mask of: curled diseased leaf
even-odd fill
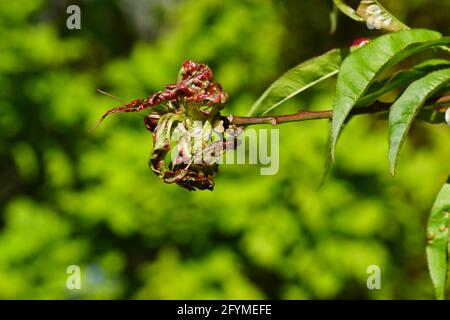
[[[449,233],[450,199],[450,178],[443,186],[438,194],[433,206],[428,220],[427,229],[427,244],[426,251],[430,275],[435,289],[436,299],[445,299],[445,290],[448,268],[448,255]]]
[[[331,152],[334,160],[334,153],[337,140],[342,127],[350,111],[364,95],[377,76],[382,71],[389,67],[394,65],[409,56],[426,49],[447,42],[448,38],[442,38],[441,34],[434,31],[419,29],[414,29],[385,35],[375,39],[363,47],[348,56],[343,62],[339,71],[336,89],[336,94],[334,102],[331,135]]]
[[[148,109],[152,109],[160,105],[165,107],[164,111],[168,112],[177,110],[181,108],[184,110],[194,106],[197,108],[191,108],[192,112],[196,112],[195,116],[202,118],[210,117],[219,111],[223,108],[228,99],[228,94],[222,90],[220,84],[212,82],[213,78],[213,74],[210,68],[206,65],[187,60],[183,64],[178,76],[178,82],[174,84],[169,84],[165,86],[165,90],[157,92],[145,99],[136,99],[122,106],[111,109],[104,113],[99,122],[101,122],[104,118],[110,114],[124,112],[138,112]],[[209,111],[201,110],[202,105],[212,109]]]
[[[334,49],[324,54],[308,60],[289,70],[274,82],[261,96],[254,104],[249,112],[249,116],[257,116],[264,115],[277,107],[285,101],[316,84],[338,73],[341,62],[346,52],[338,49]]]
[[[371,39],[369,38],[364,37],[362,38],[358,38],[353,41],[350,47],[350,52],[353,52],[364,46],[369,43],[370,43]]]
[[[212,82],[213,74],[209,66],[188,60],[183,63],[176,82],[165,86],[165,90],[156,93],[145,99],[137,99],[125,105],[109,110],[102,116],[101,121],[109,114],[123,112],[138,112],[144,110],[152,110],[144,119],[145,126],[153,135],[153,150],[149,163],[153,171],[167,183],[175,183],[189,190],[203,189],[214,190],[214,179],[218,169],[218,158],[226,151],[235,148],[238,144],[237,136],[242,132],[242,128],[231,125],[220,116],[220,111],[228,100],[228,94],[222,90],[220,84]]]
[[[403,23],[393,15],[384,8],[378,1],[374,0],[362,0],[356,12],[358,16],[362,17],[367,24],[369,28],[374,29],[383,29],[387,31],[393,32],[411,29]]]
[[[150,165],[153,171],[167,183],[175,183],[191,191],[198,189],[202,190],[206,189],[213,190],[215,185],[214,180],[216,174],[218,170],[218,159],[225,151],[233,149],[238,146],[237,136],[241,134],[241,129],[237,127],[228,126],[225,133],[224,131],[223,120],[216,120],[212,123],[208,121],[195,121],[185,115],[169,113],[162,116],[153,134],[154,147],[150,161]]]

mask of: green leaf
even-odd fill
[[[370,29],[381,29],[392,32],[393,32],[411,29],[403,23],[393,15],[384,8],[378,1],[374,0],[362,0],[356,12],[358,16],[362,17],[367,24]]]
[[[436,298],[442,300],[445,298],[445,290],[448,268],[448,255],[450,202],[450,177],[440,190],[434,203],[429,217],[427,227],[427,237],[428,241],[426,251],[430,274],[435,290]]]
[[[352,19],[356,21],[363,21],[363,18],[360,17],[353,8],[349,6],[342,0],[333,0],[334,3],[339,10]]]
[[[254,104],[249,112],[249,116],[253,116],[264,115],[280,105],[280,104],[297,94],[326,79],[338,73],[339,67],[342,61],[342,56],[346,53],[342,50],[334,49],[322,55],[308,60],[289,70],[274,82],[262,95]]]
[[[416,117],[416,119],[420,120],[433,124],[446,123],[445,116],[445,111],[437,109],[424,109],[422,108],[419,113]]]
[[[367,106],[372,104],[381,96],[390,91],[403,86],[407,85],[413,81],[421,78],[427,74],[433,71],[441,69],[450,67],[450,61],[443,59],[431,59],[415,66],[411,69],[406,70],[402,70],[396,73],[390,78],[384,81],[380,81],[380,83],[374,83],[368,90],[368,94],[358,101],[357,106]],[[373,86],[376,89],[372,89]]]
[[[331,149],[333,160],[336,143],[343,124],[351,110],[355,105],[364,95],[377,76],[382,71],[392,66],[411,55],[434,46],[450,43],[450,38],[442,38],[440,33],[433,31],[421,29],[413,29],[389,34],[379,37],[351,54],[343,61],[339,73],[336,88],[336,96],[334,102],[331,135],[332,142]]]
[[[329,173],[332,163],[331,155],[330,151],[331,143],[330,135],[330,131],[329,129],[325,146],[325,158],[323,166],[323,170],[322,177],[319,186],[320,189],[324,184]],[[331,121],[329,121],[329,127],[331,127]]]
[[[330,30],[330,34],[334,34],[337,28],[338,20],[338,9],[336,5],[334,4],[333,0],[328,0],[329,8],[329,12]]]
[[[389,117],[389,157],[391,174],[394,175],[400,149],[406,137],[407,133],[419,110],[424,104],[429,97],[443,86],[450,81],[450,68],[446,69],[435,71],[416,81],[411,84],[391,107]]]

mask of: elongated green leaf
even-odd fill
[[[436,299],[445,299],[445,290],[448,268],[448,253],[449,231],[450,201],[450,177],[438,194],[433,206],[428,220],[427,231],[427,237],[428,241],[426,251],[430,275],[435,289]]]
[[[394,176],[398,156],[400,149],[406,137],[407,133],[419,110],[430,96],[450,81],[450,68],[435,71],[420,79],[412,83],[391,107],[389,117],[389,157],[391,173]]]
[[[332,34],[336,32],[338,21],[338,9],[333,0],[328,0],[329,8],[329,12],[330,30],[330,34]]]
[[[358,101],[364,95],[379,73],[389,67],[394,65],[409,56],[428,48],[446,43],[450,43],[450,38],[442,38],[440,33],[433,31],[421,29],[415,29],[388,34],[380,37],[352,53],[343,61],[339,73],[336,88],[336,96],[334,102],[331,136],[332,140],[331,150],[333,158],[336,144],[338,136],[343,124],[349,113]]]
[[[428,123],[435,124],[444,123],[446,122],[445,115],[445,111],[443,110],[439,110],[434,108],[432,109],[421,109],[419,113],[416,117],[416,119],[424,121]]]
[[[346,53],[342,50],[334,49],[324,54],[308,60],[289,70],[274,82],[262,95],[254,104],[249,112],[249,116],[263,115],[269,112],[291,97],[332,76],[338,73],[339,67],[343,58],[342,57]]]
[[[370,105],[375,102],[378,98],[386,93],[395,89],[399,87],[405,86],[414,81],[421,78],[427,74],[433,71],[450,67],[450,60],[440,59],[431,59],[415,66],[411,69],[399,71],[386,81],[381,81],[381,84],[377,84],[375,83],[369,88],[368,92],[370,92],[358,101],[357,106],[365,106]],[[371,87],[375,87],[374,91]]]
[[[374,29],[383,29],[392,32],[411,29],[404,24],[398,19],[383,7],[378,1],[374,0],[362,0],[356,12],[358,16],[362,17],[366,21],[369,28]]]
[[[356,21],[363,21],[363,18],[360,17],[353,8],[349,6],[342,0],[333,0],[334,3],[339,10],[352,19]]]
[[[330,132],[331,132],[329,129],[325,146],[325,159],[323,165],[323,171],[321,180],[319,186],[320,189],[325,183],[331,167],[332,166],[332,162],[330,150],[331,145]],[[331,127],[331,121],[329,121],[329,127]]]

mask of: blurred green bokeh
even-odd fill
[[[338,147],[337,162],[324,186],[318,189],[322,173],[327,125],[326,120],[287,124],[280,127],[280,170],[275,176],[261,176],[257,165],[221,165],[215,191],[189,192],[174,185],[164,185],[147,166],[152,140],[138,114],[123,114],[110,117],[93,133],[88,132],[105,110],[119,103],[96,92],[99,87],[127,100],[144,97],[174,81],[180,65],[186,58],[208,63],[231,99],[224,113],[244,115],[266,86],[289,67],[334,47],[347,46],[355,37],[379,35],[341,15],[336,35],[329,34],[327,1],[307,0],[185,0],[114,0],[66,1],[22,0],[0,1],[0,299],[26,298],[37,299],[112,299],[121,298],[144,299],[287,299],[348,298],[371,299],[434,298],[424,254],[426,216],[436,194],[450,171],[449,129],[444,125],[414,125],[401,157],[397,177],[390,178],[387,159],[387,123],[372,116],[358,116],[347,125]],[[450,31],[450,0],[407,0],[393,2],[388,7],[410,26],[436,29],[447,35]],[[302,106],[327,109],[332,103],[334,82],[330,81],[287,103],[279,112],[293,111]],[[81,7],[81,30],[66,29],[66,7],[72,3]],[[80,265],[82,274],[82,290],[66,289],[67,266]],[[367,290],[367,266],[379,265],[382,272],[382,290]]]

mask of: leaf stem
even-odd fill
[[[230,115],[227,118],[231,124],[243,126],[249,125],[260,124],[268,124],[277,125],[282,123],[304,121],[308,120],[325,119],[331,119],[333,114],[333,110],[315,111],[306,111],[302,110],[298,112],[293,114],[270,116],[266,116],[246,117]],[[351,110],[350,115],[370,114],[384,111],[388,110],[391,105],[390,103],[385,103],[377,102],[370,106],[355,108]]]

